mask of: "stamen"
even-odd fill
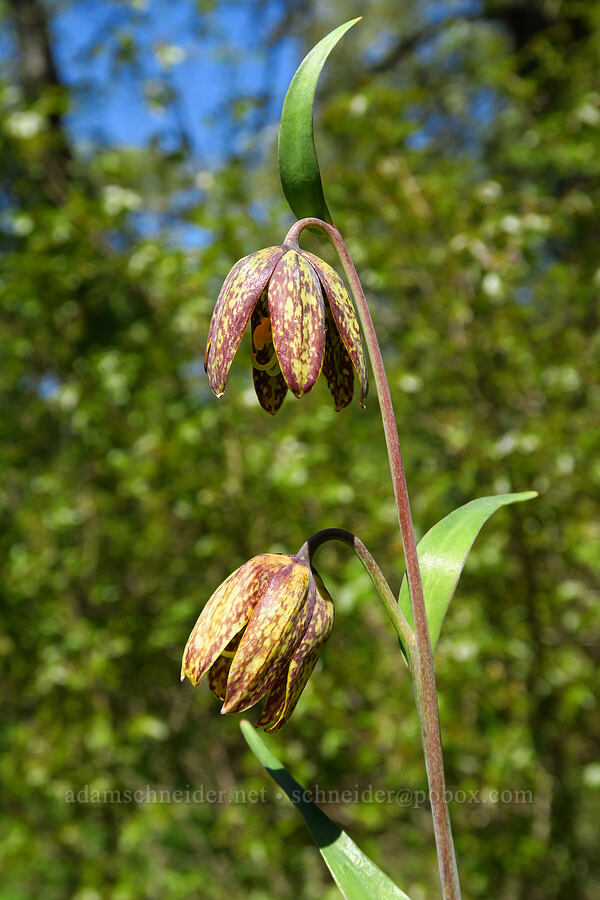
[[[270,318],[264,317],[259,325],[254,329],[253,336],[253,341],[254,345],[257,350],[263,350],[266,344],[271,342],[271,323]]]
[[[260,371],[266,371],[268,375],[273,376],[279,374],[280,370],[279,362],[276,354],[274,351],[273,354],[266,364],[257,363],[256,353],[251,353],[251,363],[254,368]]]

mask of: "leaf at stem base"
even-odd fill
[[[287,771],[261,737],[246,719],[239,723],[244,737],[250,748],[274,780],[285,792],[302,815],[342,895],[348,900],[411,900],[408,896],[395,885],[359,848],[346,833],[335,823],[310,799],[310,794]]]

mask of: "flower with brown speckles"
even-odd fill
[[[342,279],[332,267],[311,253],[300,249],[297,245],[283,244],[258,251],[238,261],[227,276],[220,293],[211,320],[205,357],[205,367],[212,390],[219,396],[223,394],[229,369],[248,322],[251,317],[253,379],[260,405],[273,415],[280,407],[289,388],[297,398],[309,392],[323,370],[337,410],[348,405],[352,398],[355,369],[361,384],[361,406],[365,404],[368,387],[366,364],[355,310]]]
[[[222,713],[243,712],[267,695],[266,703],[257,725],[268,731],[277,731],[285,724],[295,707],[333,626],[333,604],[319,577],[306,559],[299,556],[266,553],[253,558],[238,569],[223,582],[208,601],[191,634],[183,654],[181,678],[187,676],[194,685],[207,673],[209,688],[223,702]]]

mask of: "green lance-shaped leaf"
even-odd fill
[[[314,140],[313,123],[313,107],[318,80],[328,55],[345,33],[363,17],[359,17],[349,21],[333,30],[314,47],[303,60],[293,78],[285,98],[282,112],[279,137],[279,162],[281,182],[286,199],[297,218],[316,217],[331,223],[332,219],[325,200]]]
[[[344,831],[330,819],[312,800],[308,799],[306,791],[287,771],[248,721],[243,719],[240,726],[246,742],[272,778],[285,792],[302,815],[339,889],[346,900],[410,900],[358,847]]]
[[[531,499],[538,495],[535,491],[492,496],[476,499],[453,511],[429,530],[420,541],[417,547],[432,651],[436,648],[444,619],[471,547],[481,528],[492,514],[502,506]],[[413,621],[407,581],[405,576],[399,593],[399,605],[411,625]]]

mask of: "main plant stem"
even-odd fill
[[[448,807],[446,800],[444,768],[434,667],[412,518],[397,425],[382,355],[371,316],[359,278],[347,248],[340,233],[335,227],[315,218],[305,218],[295,223],[286,236],[285,244],[297,244],[301,230],[312,226],[324,231],[335,248],[347,278],[356,304],[372,366],[380,405],[404,553],[414,626],[414,651],[411,664],[416,704],[420,722],[443,895],[444,900],[460,900],[461,894]]]

